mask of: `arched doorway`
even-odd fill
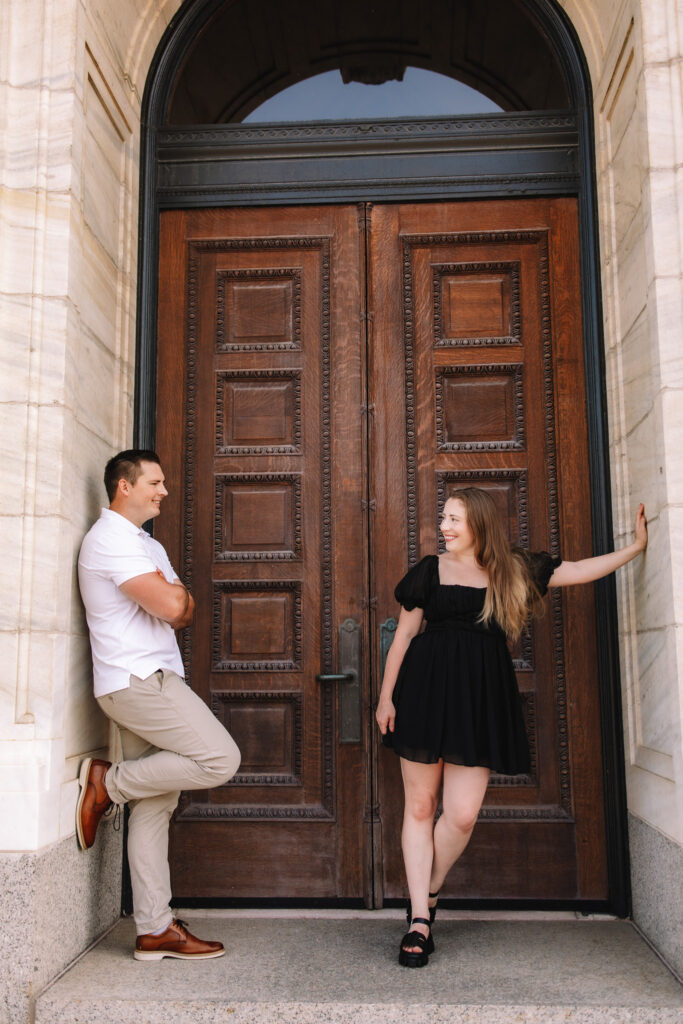
[[[145,102],[149,117],[146,152],[138,403],[141,442],[154,436],[169,476],[183,484],[162,536],[197,595],[201,613],[184,649],[192,683],[236,735],[246,759],[230,787],[181,804],[173,832],[175,891],[183,899],[363,900],[369,906],[400,897],[403,885],[398,846],[400,798],[396,763],[377,748],[371,713],[395,609],[391,589],[405,566],[436,546],[437,507],[450,488],[468,479],[491,489],[521,543],[578,556],[594,545],[603,546],[609,526],[599,374],[590,149],[585,74],[569,28],[550,4],[437,4],[406,8],[398,29],[380,10],[333,6],[214,3],[184,8],[160,50]],[[494,779],[473,844],[453,874],[451,897],[624,909],[626,896],[619,796],[611,766],[619,760],[613,649],[596,645],[596,629],[613,638],[608,603],[568,594],[516,654],[535,759],[528,779]],[[509,111],[472,118],[243,126],[238,119],[291,82],[334,66],[356,81],[396,77],[407,63],[462,77]],[[160,239],[158,323],[152,277]],[[511,66],[507,42],[513,32],[523,58]],[[304,44],[295,27],[303,12],[311,16]],[[281,32],[254,33],[274,16]]]

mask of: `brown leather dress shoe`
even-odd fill
[[[91,848],[95,840],[98,825],[102,816],[112,803],[106,788],[104,780],[107,771],[112,764],[107,761],[90,758],[86,758],[80,767],[79,781],[81,788],[76,811],[76,827],[79,844],[83,850]]]
[[[213,958],[224,955],[225,949],[222,943],[213,941],[206,941],[199,939],[190,933],[185,923],[175,918],[164,932],[158,935],[152,934],[137,935],[134,959],[143,961],[160,960],[165,957],[193,960]]]

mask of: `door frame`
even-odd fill
[[[254,128],[236,125],[167,129],[165,121],[172,85],[188,49],[220,0],[184,5],[170,23],[151,64],[142,103],[134,433],[135,445],[153,449],[155,436],[158,241],[160,210],[193,206],[256,206],[375,201],[404,202],[566,195],[578,198],[592,530],[594,554],[612,550],[613,538],[592,103],[589,71],[576,33],[565,13],[553,0],[524,0],[545,30],[565,69],[574,111],[429,119],[429,139],[424,138],[425,119],[366,123],[339,122],[331,135],[330,124],[307,125],[304,133],[295,126],[258,127],[258,161],[244,159],[255,151]],[[599,682],[610,898],[606,909],[621,917],[631,912],[626,794],[615,580],[610,577],[595,584]],[[288,159],[300,161],[301,184],[295,187],[278,178],[276,164],[286,137]],[[236,165],[250,169],[264,162],[275,170],[264,184],[243,173],[238,185],[230,183]],[[366,156],[364,176],[347,177],[351,159]],[[311,175],[313,149],[316,164],[327,160],[325,182]],[[437,180],[427,170],[436,148],[443,163]],[[408,153],[418,168],[407,174],[403,160]]]

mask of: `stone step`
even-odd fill
[[[37,999],[35,1024],[281,1024],[344,1024],[369,1021],[385,1024],[683,1024],[683,988],[629,922],[569,915],[483,915],[440,911],[435,928],[436,951],[425,968],[410,970],[397,965],[397,951],[404,924],[398,911],[178,911],[196,935],[223,941],[228,951],[224,958],[192,963],[177,960],[143,963],[133,960],[134,922],[124,919]]]

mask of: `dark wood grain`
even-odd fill
[[[183,795],[172,833],[173,890],[181,898],[362,898],[370,905],[405,892],[400,846],[402,799],[398,759],[378,747],[372,705],[378,686],[378,624],[398,613],[392,589],[411,561],[437,549],[438,509],[453,488],[471,483],[492,493],[514,542],[574,558],[590,554],[590,509],[576,203],[570,198],[440,204],[178,211],[161,214],[157,439],[171,491],[156,531],[198,599],[197,621],[182,639],[190,683],[234,734],[246,757],[236,779],[217,791]],[[513,649],[532,750],[532,772],[521,778],[494,777],[471,846],[452,873],[444,895],[481,899],[604,900],[607,888],[593,588],[576,588],[548,598],[546,612]],[[362,626],[364,727],[361,744],[338,743],[336,689],[315,682],[316,673],[336,671],[337,627],[349,616]]]
[[[495,497],[513,541],[573,558],[591,554],[591,542],[576,205],[572,199],[374,207],[369,275],[374,344],[370,358],[376,430],[373,475],[377,522],[373,551],[377,582],[379,621],[398,613],[392,588],[410,563],[437,549],[438,508],[454,488],[470,484],[486,488]],[[592,588],[586,587],[548,598],[546,613],[514,650],[532,751],[532,774],[515,778],[494,776],[472,844],[451,874],[443,894],[462,898],[607,899],[595,630]],[[378,762],[384,897],[398,897],[406,892],[399,840],[403,800],[396,757],[380,750]]]
[[[183,795],[172,831],[173,890],[177,896],[362,898],[369,838],[363,783],[369,758],[365,745],[336,743],[336,687],[315,681],[318,673],[336,671],[337,628],[349,616],[360,621],[367,635],[363,551],[367,544],[361,504],[363,351],[360,292],[363,275],[361,233],[356,207],[297,210],[213,211],[163,214],[162,245],[160,303],[158,439],[160,457],[171,469],[170,514],[161,519],[159,533],[195,594],[198,609],[194,628],[184,636],[189,682],[233,733],[245,756],[238,774],[225,788]]]

